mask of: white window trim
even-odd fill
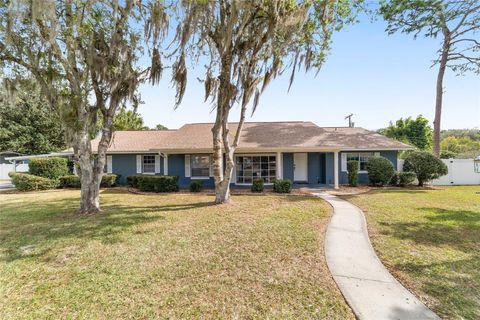
[[[112,157],[111,155],[107,155],[106,157],[107,163],[107,173],[110,173],[108,174],[112,173]]]
[[[343,172],[347,172],[347,155],[350,154],[358,154],[360,157],[360,154],[367,153],[373,153],[373,156],[380,156],[380,152],[364,151],[353,151],[351,152],[342,152],[341,157],[341,171]],[[359,170],[358,173],[361,174],[366,174],[369,172],[366,170]],[[360,165],[360,160],[359,162],[359,167]]]
[[[212,173],[212,155],[210,154],[190,154],[192,155],[188,155],[189,163],[189,176],[191,179],[192,180],[207,180],[211,178],[210,174]],[[208,156],[209,158],[209,176],[193,176],[193,169],[191,164],[192,158],[192,156]]]
[[[241,154],[236,154],[234,157],[234,161],[235,165],[234,167],[234,171],[232,175],[234,183],[234,185],[243,186],[250,186],[254,183],[237,183],[236,180],[236,163],[237,157],[250,156],[275,156],[276,158],[276,173],[275,178],[279,177],[278,176],[278,169],[279,171],[278,164],[278,157],[277,153],[243,153]],[[265,186],[269,186],[273,185],[273,183],[264,183]]]
[[[156,174],[155,170],[156,171],[154,167],[154,172],[144,172],[144,157],[147,156],[155,156],[155,154],[144,154],[140,155],[141,162],[141,166],[140,168],[141,174],[146,175],[154,175]],[[155,166],[155,162],[154,165]]]

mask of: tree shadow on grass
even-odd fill
[[[480,253],[470,258],[453,261],[428,263],[424,264],[420,263],[410,263],[396,264],[395,267],[408,272],[418,279],[422,279],[422,291],[437,299],[439,303],[437,308],[445,318],[480,319],[480,301],[477,296],[480,291]]]
[[[453,247],[466,253],[470,253],[474,250],[478,250],[478,244],[480,241],[480,213],[474,211],[453,209],[431,208],[417,208],[424,216],[425,221],[394,222],[388,221],[379,221],[381,228],[380,233],[392,236],[399,239],[407,239],[419,244],[432,246],[445,245]]]
[[[449,221],[475,228],[480,228],[480,224],[479,226],[472,225],[480,222],[480,211],[450,209],[438,208],[425,207],[416,209],[422,212],[430,212],[434,214],[433,216],[427,216],[426,219],[436,222]]]
[[[87,216],[78,215],[74,213],[78,205],[78,198],[72,197],[39,204],[39,200],[30,206],[17,204],[18,209],[9,208],[8,212],[4,211],[0,217],[0,260],[11,261],[24,258],[39,257],[48,253],[51,245],[56,245],[58,240],[70,240],[74,239],[85,240],[96,240],[102,243],[107,244],[123,241],[122,233],[135,226],[165,220],[165,214],[169,212],[178,212],[211,206],[212,202],[206,202],[145,206],[125,205],[106,202],[103,206],[103,212],[95,215]],[[37,248],[28,254],[22,249],[31,246]],[[71,245],[73,241],[67,241],[65,245]],[[157,233],[163,232],[159,229]]]

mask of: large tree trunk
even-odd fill
[[[223,135],[223,125],[228,119],[229,107],[225,108],[224,105],[219,103],[217,106],[217,114],[215,123],[212,129],[213,141],[213,156],[214,162],[213,171],[215,183],[215,203],[219,204],[228,202],[230,197],[230,187],[229,185],[231,174],[229,175],[224,169],[224,164],[223,157],[225,149]],[[221,99],[219,96],[219,102]]]
[[[230,198],[230,185],[233,168],[233,153],[230,148],[228,137],[228,119],[232,101],[232,85],[230,81],[231,75],[231,57],[226,56],[222,58],[221,69],[219,80],[219,92],[217,100],[216,116],[216,120],[212,129],[214,158],[214,166],[213,170],[215,182],[215,203],[220,204],[229,202]],[[225,168],[223,159],[224,153],[226,157]]]
[[[433,151],[434,155],[438,158],[440,157],[440,143],[441,121],[442,106],[443,92],[443,80],[446,68],[450,46],[450,36],[447,31],[444,35],[444,40],[437,79],[436,86],[436,93],[435,114],[434,123],[433,146]]]
[[[80,214],[94,214],[100,211],[99,189],[102,171],[99,175],[93,160],[89,135],[88,130],[82,130],[78,134],[77,139],[76,156],[80,171],[79,173],[81,185],[80,206],[76,212]]]
[[[76,213],[83,214],[94,214],[101,211],[100,204],[100,186],[106,161],[106,153],[112,137],[113,116],[114,112],[108,114],[104,114],[102,133],[97,150],[96,162],[92,154],[90,134],[88,125],[86,119],[83,126],[79,131],[75,140],[76,144],[74,148],[76,157],[80,168],[79,174],[81,185],[80,206]]]

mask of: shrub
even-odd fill
[[[391,179],[395,172],[393,165],[387,158],[379,156],[375,156],[370,158],[367,164],[367,169],[370,183],[373,185],[384,185],[389,183]]]
[[[203,187],[203,182],[199,180],[192,180],[190,184],[190,191],[193,192],[198,192],[202,191]]]
[[[81,182],[79,177],[75,175],[68,175],[59,178],[60,184],[61,187],[66,188],[80,188],[81,186]],[[119,175],[111,174],[104,174],[102,177],[101,184],[100,182],[100,187],[106,188],[115,186]]]
[[[398,175],[398,184],[401,186],[405,186],[410,185],[414,182],[416,178],[416,174],[413,172],[399,172]]]
[[[59,178],[61,188],[80,188],[81,184],[80,183],[80,179],[78,176],[74,175],[67,175]]]
[[[140,191],[149,192],[171,192],[178,191],[179,188],[178,183],[178,176],[164,176],[146,175],[137,176],[137,181],[138,187]]]
[[[448,168],[441,160],[436,158],[433,154],[425,151],[415,151],[410,153],[405,159],[404,166],[403,168],[405,172],[414,172],[417,178],[419,186],[423,186],[425,182],[438,178],[448,173]]]
[[[58,186],[58,182],[55,180],[24,173],[10,172],[9,175],[12,180],[12,182],[18,190],[24,191],[37,190],[44,190],[53,189]]]
[[[399,176],[400,172],[395,172],[391,179],[390,178],[389,185],[396,186],[399,184]]]
[[[448,150],[442,150],[440,154],[440,158],[443,159],[451,159],[456,157],[457,155],[456,153]]]
[[[126,177],[126,181],[127,185],[132,186],[130,187],[138,188],[138,177],[141,175],[136,175],[132,176],[128,176]]]
[[[101,184],[100,182],[100,187],[106,188],[113,187],[115,186],[117,181],[120,176],[121,175],[111,174],[104,174],[102,177]]]
[[[358,176],[359,166],[359,162],[355,160],[351,160],[347,162],[348,180],[350,186],[355,187],[358,185]]]
[[[47,158],[34,158],[29,161],[29,174],[37,176],[57,180],[61,177],[69,174],[68,168],[67,164],[68,162],[66,158],[54,157],[49,157]]]
[[[281,193],[290,193],[292,188],[292,182],[288,179],[279,179],[274,181],[273,188],[274,192]]]
[[[251,187],[251,191],[254,192],[263,192],[264,190],[264,180],[260,178],[255,178],[257,179],[254,179]]]

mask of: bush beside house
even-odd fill
[[[350,186],[355,187],[358,185],[358,176],[359,166],[359,162],[355,160],[351,160],[347,162],[348,181]]]
[[[437,158],[432,154],[428,152],[424,151],[413,151],[406,156],[403,168],[404,172],[414,172],[418,181],[418,186],[423,186],[425,182],[427,182],[438,178],[448,173],[448,168],[441,160]]]
[[[55,180],[25,173],[11,172],[10,171],[9,175],[12,180],[12,182],[18,190],[24,191],[43,190],[53,189],[59,186],[58,180]]]
[[[81,184],[80,183],[80,179],[78,176],[74,175],[65,175],[67,176],[60,177],[60,186],[63,188],[80,188]]]
[[[68,175],[68,161],[66,158],[54,157],[47,157],[43,158],[32,158],[29,162],[29,174],[50,179],[57,180],[63,176]]]
[[[193,192],[201,192],[203,188],[203,182],[199,180],[192,180],[190,184],[190,191]]]
[[[263,192],[264,190],[264,180],[260,178],[256,178],[258,179],[254,179],[251,187],[251,191],[254,192]]]
[[[58,157],[46,157],[44,158],[34,158],[29,161],[29,173],[10,172],[9,175],[11,178],[13,183],[17,189],[23,191],[44,190],[57,188],[60,184],[60,177],[68,175],[67,159]]]
[[[416,178],[416,174],[413,172],[399,172],[398,175],[398,184],[403,187],[406,186],[413,184]]]
[[[380,156],[375,156],[370,158],[367,164],[367,169],[369,180],[372,185],[377,185],[382,186],[388,184],[395,173],[394,167],[391,161],[384,157]]]
[[[60,177],[60,186],[64,188],[80,188],[81,186],[80,179],[78,176],[74,175],[68,175],[66,176]],[[114,174],[103,174],[100,186],[104,188],[112,187],[116,185],[116,182],[119,176]]]
[[[179,190],[178,180],[178,176],[165,176],[145,175],[140,176],[136,176],[137,185],[140,191],[149,192],[175,192]]]
[[[275,180],[273,184],[273,188],[274,192],[281,193],[290,193],[292,188],[292,181],[291,181],[288,179],[277,179],[279,180]]]

